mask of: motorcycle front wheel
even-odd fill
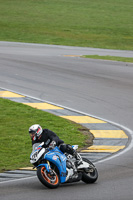
[[[58,175],[54,170],[51,171],[53,171],[52,175],[49,173],[47,171],[45,167],[46,166],[42,166],[38,168],[37,169],[37,174],[38,178],[42,184],[49,188],[53,189],[58,187],[60,183]]]
[[[98,178],[98,173],[96,168],[92,162],[85,158],[83,158],[83,161],[87,162],[90,166],[90,168],[85,170],[87,171],[85,172],[83,172],[82,177],[82,181],[86,183],[94,183]]]

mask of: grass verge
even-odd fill
[[[34,43],[53,44],[59,45],[80,46],[93,47],[111,49],[118,49],[133,50],[133,16],[132,12],[133,8],[133,0],[97,0],[93,1],[83,0],[75,0],[77,1],[69,0],[22,0],[0,0],[0,40],[5,41],[30,42]]]
[[[80,57],[87,58],[97,59],[108,60],[119,61],[124,62],[128,62],[133,63],[133,58],[131,57],[122,57],[110,56],[106,56],[92,55],[85,55]]]
[[[47,128],[55,132],[60,138],[64,140],[65,143],[74,144],[78,144],[81,149],[86,145],[88,141],[92,142],[90,133],[88,129],[84,128],[78,124],[73,123],[70,121],[64,119],[43,111],[18,103],[5,99],[0,98],[0,139],[1,143],[0,152],[0,172],[7,170],[11,170],[16,169],[22,167],[26,167],[31,166],[29,161],[29,157],[32,149],[31,141],[28,132],[29,126],[36,123],[40,124],[43,128]]]

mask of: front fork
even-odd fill
[[[49,169],[48,174],[49,172],[50,176],[55,176],[56,175],[54,171],[54,170],[51,169],[51,166],[49,161],[47,161],[47,162]]]

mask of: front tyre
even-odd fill
[[[85,158],[83,158],[83,161],[87,162],[90,166],[90,168],[86,169],[84,173],[83,171],[82,177],[82,181],[86,183],[94,183],[98,178],[98,174],[97,170],[93,164],[92,163],[92,162]]]
[[[53,169],[52,171],[52,175],[49,173],[47,171],[45,167],[46,166],[42,166],[38,168],[37,169],[37,174],[38,178],[42,184],[49,188],[53,189],[58,187],[60,182],[59,179],[58,175]]]

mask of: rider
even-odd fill
[[[52,149],[56,146],[58,146],[63,153],[65,153],[65,152],[70,154],[74,156],[75,157],[77,161],[77,165],[80,165],[82,163],[82,159],[78,153],[77,155],[77,152],[73,149],[71,145],[67,144],[65,144],[63,140],[62,140],[52,131],[48,129],[42,129],[42,128],[39,124],[36,124],[32,125],[29,129],[29,133],[32,141],[32,145],[36,144],[34,143],[39,143],[44,142],[44,147],[46,148],[48,147]]]

